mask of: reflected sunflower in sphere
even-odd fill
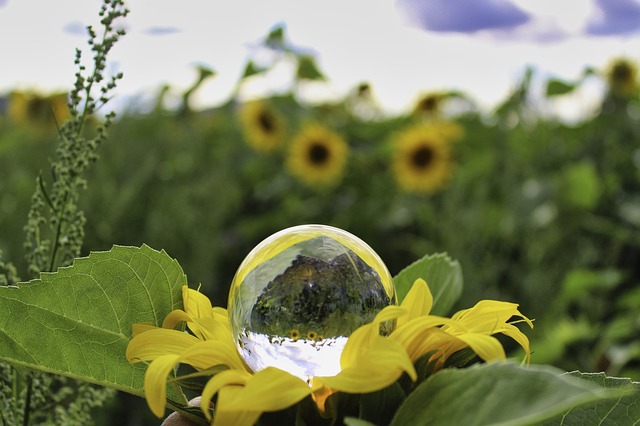
[[[453,166],[449,140],[442,135],[437,129],[427,125],[419,125],[405,130],[398,134],[394,142],[394,153],[392,163],[392,168],[397,184],[404,190],[408,192],[432,193],[444,186],[451,176]]]
[[[266,152],[275,150],[281,145],[286,133],[286,123],[284,118],[278,110],[264,101],[256,100],[244,104],[239,113],[239,118],[243,128],[247,143],[256,150]]]
[[[340,180],[344,171],[348,150],[347,144],[341,136],[329,129],[319,124],[308,124],[293,138],[289,154],[287,165],[290,172],[305,183],[316,186],[324,186],[334,184]]]

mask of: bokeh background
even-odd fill
[[[638,87],[640,4],[634,0],[537,1],[536,6],[513,0],[355,2],[328,2],[320,8],[309,3],[240,1],[227,8],[196,2],[132,1],[128,32],[108,66],[126,74],[111,105],[118,113],[80,200],[88,218],[84,251],[107,250],[113,245],[146,245],[165,250],[180,262],[192,286],[199,286],[218,305],[225,305],[229,285],[241,260],[261,240],[280,229],[304,223],[321,223],[344,228],[368,242],[384,259],[392,274],[428,253],[445,252],[462,264],[466,286],[458,307],[468,307],[483,297],[514,301],[537,323],[531,335],[534,363],[550,363],[566,370],[601,371],[640,380],[640,103]],[[29,1],[0,0],[0,35],[15,41],[0,45],[0,250],[23,272],[26,267],[23,257],[24,226],[37,175],[46,168],[56,142],[56,124],[68,117],[66,94],[73,75],[73,48],[81,45],[99,2],[59,1],[46,18],[26,18]]]

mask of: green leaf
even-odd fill
[[[284,49],[285,45],[285,30],[283,24],[279,24],[274,27],[265,38],[264,44],[268,47],[275,50],[280,50]]]
[[[628,389],[629,391],[616,398],[595,401],[571,409],[543,423],[548,426],[557,425],[574,426],[605,425],[631,425],[640,423],[640,382],[633,382],[627,378],[609,377],[602,373],[591,373],[571,372],[566,375],[580,378],[606,389]]]
[[[406,393],[397,382],[386,388],[376,392],[367,393],[361,395],[359,404],[360,410],[359,415],[359,419],[376,422],[376,424],[389,424],[394,414],[406,397]]]
[[[315,62],[314,58],[308,55],[299,55],[298,60],[297,79],[316,80],[323,80],[326,78],[318,68]]]
[[[457,261],[450,259],[446,253],[437,254],[426,256],[408,266],[397,274],[394,280],[398,295],[399,303],[403,300],[416,279],[421,278],[427,282],[434,299],[434,303],[431,313],[435,315],[447,315],[452,307],[461,295],[463,284],[463,278],[461,266]]]
[[[555,96],[567,94],[573,91],[576,87],[576,85],[571,83],[556,79],[552,79],[547,82],[546,95],[550,97]]]
[[[246,65],[243,74],[241,78],[244,79],[257,74],[263,73],[266,69],[261,67],[256,66],[254,62],[250,60],[249,60]]]
[[[442,370],[432,376],[416,388],[407,398],[396,414],[391,425],[396,426],[426,424],[433,426],[466,425],[529,425],[546,420],[573,407],[591,402],[619,396],[620,392],[607,390],[586,381],[564,374],[559,370],[545,366],[522,367],[513,363],[502,362],[498,363],[480,364],[470,368]]]
[[[582,161],[577,163],[566,165],[560,177],[560,194],[562,197],[561,201],[569,206],[584,209],[592,209],[596,207],[603,191],[603,184],[594,165],[590,162]]]
[[[150,322],[158,326],[170,311],[182,307],[181,286],[186,284],[186,278],[179,264],[164,252],[158,252],[144,245],[140,248],[116,246],[111,251],[91,253],[87,258],[76,259],[72,266],[61,268],[56,272],[41,274],[41,278],[13,287],[0,287],[0,359],[37,370],[58,374],[101,385],[111,387],[142,396],[144,365],[130,365],[125,358],[125,351],[131,336],[133,323]]]
[[[562,283],[562,289],[561,296],[563,303],[570,303],[585,297],[590,297],[599,292],[608,291],[612,290],[622,282],[624,277],[620,271],[613,269],[596,270],[586,269],[573,269],[567,273]]]
[[[348,417],[344,418],[344,424],[347,426],[376,426],[376,424],[365,420],[352,417]]]

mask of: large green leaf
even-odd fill
[[[420,385],[411,393],[397,412],[391,424],[395,426],[426,424],[431,426],[470,425],[493,425],[510,426],[535,424],[581,404],[619,396],[621,392],[608,390],[583,380],[564,374],[559,370],[545,366],[535,366],[525,367],[509,362],[504,362],[479,365],[465,369],[444,370],[435,374]]]
[[[627,388],[629,392],[621,395],[617,398],[596,401],[573,408],[543,423],[544,426],[561,425],[567,426],[626,425],[640,424],[640,382],[633,382],[627,378],[609,377],[602,373],[587,373],[574,372],[566,374],[587,380],[607,389]]]
[[[171,310],[182,306],[181,286],[186,284],[186,278],[179,264],[165,253],[156,251],[146,246],[140,248],[115,246],[111,251],[91,253],[87,258],[77,259],[72,266],[59,269],[56,273],[44,273],[39,279],[13,287],[0,287],[0,359],[37,370],[59,374],[85,381],[115,388],[142,396],[144,365],[129,365],[125,358],[125,351],[131,336],[133,323],[148,322],[158,325]]]
[[[435,315],[447,315],[452,307],[458,299],[462,291],[463,283],[462,269],[458,261],[450,259],[447,254],[442,253],[426,256],[408,266],[397,274],[394,280],[398,295],[398,299],[401,303],[416,279],[421,278],[427,282],[434,299],[434,303],[431,313]]]

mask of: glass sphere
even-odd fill
[[[380,258],[365,242],[344,230],[324,225],[302,225],[283,230],[265,239],[248,254],[236,273],[229,293],[228,310],[232,335],[239,350],[249,367],[255,372],[270,366],[278,367],[306,381],[315,376],[331,376],[340,372],[340,355],[349,335],[360,326],[372,321],[377,313],[385,307],[397,303],[396,293],[391,275]],[[381,324],[381,334],[389,334],[395,325],[389,322]]]

